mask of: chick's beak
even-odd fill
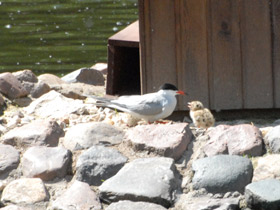
[[[188,102],[188,108],[191,109],[191,102]]]
[[[183,91],[179,90],[175,93],[182,95],[186,95],[188,94]]]

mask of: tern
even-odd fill
[[[166,83],[160,87],[159,91],[142,95],[138,95],[122,96],[116,99],[110,99],[93,96],[87,96],[95,99],[98,101],[95,105],[100,106],[107,107],[115,109],[128,113],[136,118],[145,120],[146,122],[151,123],[160,119],[164,119],[172,114],[176,107],[177,102],[176,95],[186,95],[186,93],[180,90],[176,86]]]

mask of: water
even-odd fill
[[[0,0],[0,72],[15,71],[25,69],[31,69],[35,74],[49,73],[62,75],[82,67],[89,67],[98,62],[107,62],[107,39],[112,35],[131,23],[138,19],[137,0]]]

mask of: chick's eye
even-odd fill
[[[196,105],[197,108],[199,108],[199,105]]]

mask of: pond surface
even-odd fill
[[[25,69],[31,69],[35,74],[50,73],[58,75],[62,75],[82,67],[89,67],[98,62],[107,62],[107,39],[111,36],[131,23],[138,19],[138,9],[137,0],[0,0],[0,72],[15,71]]]

